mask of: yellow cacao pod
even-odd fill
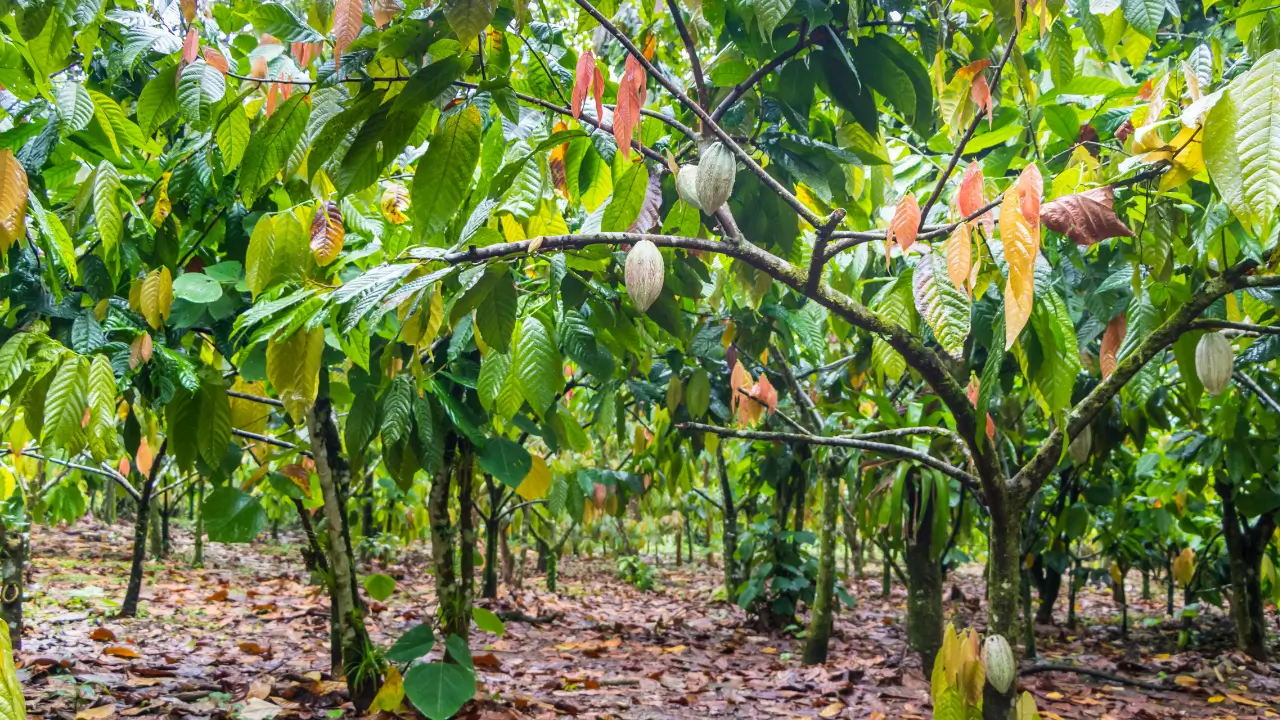
[[[731,151],[719,142],[715,142],[702,154],[696,180],[697,196],[704,212],[713,213],[726,203],[732,193],[735,177],[735,159]]]
[[[697,189],[698,165],[691,164],[680,167],[676,179],[676,187],[677,193],[681,200],[698,210],[703,209],[697,195]]]
[[[659,250],[651,241],[641,240],[634,245],[627,256],[624,275],[626,290],[632,301],[639,310],[643,312],[649,308],[661,293],[664,281],[664,262]]]
[[[1010,643],[1001,635],[991,635],[986,638],[983,645],[981,656],[987,680],[994,688],[1002,694],[1006,694],[1012,686],[1017,672],[1016,662]]]
[[[1195,552],[1189,547],[1184,549],[1172,563],[1172,572],[1175,582],[1180,586],[1184,588],[1190,583],[1194,575],[1195,565]]]
[[[1234,356],[1233,348],[1228,340],[1219,333],[1211,332],[1202,336],[1197,345],[1195,355],[1197,375],[1207,392],[1214,396],[1220,394],[1229,384],[1233,370]]]
[[[1087,461],[1091,450],[1092,441],[1091,428],[1086,425],[1084,429],[1072,440],[1068,448],[1068,453],[1072,461],[1078,464],[1082,464]]]

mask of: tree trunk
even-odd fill
[[[150,504],[150,518],[148,523],[150,540],[150,554],[153,560],[163,560],[165,556],[163,533],[163,503],[161,498],[153,498]]]
[[[838,532],[840,475],[835,464],[822,469],[815,457],[813,461],[821,474],[822,508],[818,574],[807,642],[804,653],[804,662],[809,665],[826,663],[829,643],[833,622],[836,551]]]
[[[152,497],[158,475],[165,458],[168,439],[162,441],[159,450],[154,456],[150,470],[139,491],[140,496],[137,505],[134,539],[130,568],[130,574],[125,596],[119,612],[119,617],[136,617],[144,569],[148,536],[148,522],[150,518]]]
[[[1078,590],[1080,585],[1081,567],[1081,562],[1077,560],[1073,560],[1071,573],[1069,578],[1068,607],[1068,614],[1067,625],[1069,629],[1075,629],[1077,624],[1076,607],[1076,602]]]
[[[682,547],[682,541],[683,529],[678,522],[675,531],[675,563],[676,567],[681,567],[683,564]],[[692,545],[692,537],[690,541]]]
[[[512,589],[519,589],[515,581],[515,560],[510,548],[506,526],[500,524],[498,530],[497,534],[501,559],[502,581]]]
[[[21,532],[11,532],[0,516],[0,621],[7,622],[14,650],[21,649],[23,626],[23,598],[24,592],[23,575],[27,558],[27,544]]]
[[[1166,576],[1166,615],[1173,618],[1175,609],[1175,580],[1173,576],[1172,565],[1172,555],[1166,558],[1165,578]]]
[[[429,496],[428,511],[431,530],[433,564],[435,572],[437,597],[443,626],[447,634],[455,631],[459,623],[458,618],[462,600],[454,565],[456,549],[456,532],[449,515],[449,499],[452,482],[463,453],[459,451],[457,438],[451,437],[446,440],[444,462],[432,485]]]
[[[1143,600],[1148,601],[1152,599],[1150,581],[1150,571],[1144,567],[1141,570],[1142,585],[1141,596]]]
[[[1039,605],[1035,615],[1035,623],[1039,624],[1050,625],[1054,624],[1054,608],[1060,592],[1063,574],[1046,563],[1042,553],[1035,558],[1035,564],[1032,569],[1036,582],[1039,598]]]
[[[924,493],[918,473],[913,472],[908,479],[909,506],[911,511],[905,523],[914,526],[914,532],[907,537],[904,557],[907,568],[908,591],[907,614],[908,643],[911,649],[920,655],[922,668],[927,675],[932,671],[936,655],[942,644],[943,617],[942,602],[942,574],[940,562],[934,556],[932,547],[937,506],[936,495],[931,494],[926,502],[922,502]]]
[[[1216,484],[1218,493],[1222,498],[1224,539],[1227,548],[1232,590],[1230,611],[1235,625],[1238,649],[1260,662],[1266,662],[1267,656],[1266,642],[1267,636],[1264,600],[1261,587],[1261,563],[1267,545],[1275,528],[1275,518],[1269,515],[1259,518],[1251,528],[1245,518],[1240,518],[1234,502],[1232,485],[1219,480]]]
[[[193,567],[199,568],[203,566],[204,542],[204,512],[203,508],[204,492],[204,483],[202,478],[197,478],[195,492],[195,511]]]
[[[469,635],[474,597],[474,580],[476,537],[473,514],[473,483],[475,459],[471,446],[467,444],[461,456],[458,479],[458,492],[460,535],[460,558],[459,599],[461,604],[450,631],[465,640],[469,639]]]
[[[116,505],[117,503],[117,490],[115,481],[109,481],[104,491],[104,495],[102,503],[102,518],[103,522],[109,525],[115,524],[117,517]]]
[[[1023,504],[1006,495],[1002,503],[991,511],[989,554],[987,570],[988,618],[987,635],[997,634],[1003,636],[1016,649],[1018,626],[1022,560],[1021,553],[1021,541]],[[987,682],[984,692],[983,720],[1007,720],[1013,710],[1016,691],[1016,681],[1005,694],[1000,693]]]
[[[1032,595],[1031,591],[1032,579],[1029,573],[1026,573],[1022,583],[1022,615],[1024,627],[1024,643],[1025,647],[1024,658],[1033,659],[1037,656],[1034,616],[1032,610]]]
[[[363,714],[368,708],[381,685],[381,670],[365,626],[362,608],[354,581],[354,563],[346,521],[346,505],[343,489],[350,487],[350,466],[342,455],[338,432],[328,394],[328,372],[322,368],[320,379],[320,392],[315,403],[305,414],[319,484],[323,498],[323,508],[328,539],[327,558],[330,567],[335,605],[331,608],[342,653],[342,666],[352,701],[358,713]]]
[[[717,460],[723,507],[723,518],[722,539],[724,559],[723,563],[727,598],[731,603],[736,601],[736,593],[743,580],[739,571],[741,564],[737,558],[738,538],[737,512],[731,484],[728,477],[722,444],[717,450]]]

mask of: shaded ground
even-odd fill
[[[494,609],[518,609],[530,616],[558,615],[555,621],[536,625],[511,621],[503,638],[475,630],[472,642],[482,687],[462,718],[805,718],[931,718],[926,677],[914,656],[905,652],[904,593],[898,586],[882,601],[879,581],[869,578],[851,585],[860,607],[839,615],[829,664],[805,668],[799,661],[803,640],[752,632],[738,608],[713,600],[720,570],[703,564],[681,568],[659,565],[660,589],[643,593],[616,579],[610,563],[565,559],[559,596],[546,593],[540,577],[528,578],[522,591],[504,594]],[[205,570],[189,569],[190,545],[180,536],[171,561],[149,566],[138,620],[112,618],[124,590],[132,529],[84,523],[66,531],[38,531],[32,539],[34,562],[20,673],[32,717],[90,720],[137,716],[269,718],[324,718],[344,715],[345,686],[329,677],[327,598],[308,583],[296,551],[287,545],[209,546]],[[1131,601],[1132,641],[1121,645],[1109,590],[1085,588],[1077,603],[1084,625],[1076,633],[1042,627],[1039,646],[1045,659],[1078,663],[1150,682],[1175,681],[1179,690],[1152,692],[1062,673],[1023,677],[1023,688],[1034,693],[1047,718],[1280,718],[1280,664],[1258,665],[1228,651],[1229,629],[1220,613],[1202,620],[1201,652],[1176,653],[1176,625],[1163,619],[1163,603]],[[384,568],[400,581],[387,604],[371,603],[372,640],[385,646],[435,611],[431,577],[418,565]],[[947,615],[958,627],[982,623],[980,571],[967,567],[949,582],[964,598],[947,601]]]

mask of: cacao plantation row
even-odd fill
[[[1051,718],[1275,717],[1280,707],[1280,402],[1280,9],[1262,0],[815,0],[426,0],[18,0],[0,13],[0,717],[430,717],[824,717]]]

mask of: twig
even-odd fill
[[[705,83],[701,64],[694,41],[683,19],[676,0],[667,0],[667,5],[670,11],[675,25],[683,41],[689,58],[700,103],[705,108],[710,108],[710,98]]]
[[[1203,329],[1228,329],[1261,334],[1280,334],[1280,326],[1272,326],[1212,319],[1201,319],[1192,323],[1190,329],[1194,330]]]
[[[816,42],[817,33],[806,35],[805,30],[806,25],[804,20],[801,26],[800,37],[794,47],[780,54],[753,72],[747,79],[735,86],[711,114],[712,119],[718,122],[740,97],[770,73],[803,50]]]
[[[1176,691],[1185,692],[1180,686],[1151,683],[1129,678],[1099,670],[1083,667],[1051,663],[1039,663],[1018,671],[1020,676],[1051,672],[1065,672],[1092,677],[1116,683],[1130,685],[1142,689],[1154,691]]]
[[[1257,382],[1251,378],[1242,371],[1236,371],[1232,374],[1234,378],[1252,392],[1266,405],[1273,411],[1280,413],[1280,404],[1260,387]]]
[[[286,449],[294,450],[298,450],[298,445],[264,435],[243,430],[237,428],[233,428],[231,433],[235,436],[250,439]],[[300,449],[299,453],[306,457],[314,457],[310,451]]]
[[[284,406],[283,402],[279,400],[271,398],[263,397],[232,390],[226,390],[226,394],[232,397],[243,399],[271,406],[283,408]]]
[[[30,450],[23,450],[19,455],[26,457],[59,465],[64,467],[94,474],[112,479],[119,485],[136,501],[140,498],[139,492],[121,475],[116,471],[103,468],[98,468],[46,456]]]

